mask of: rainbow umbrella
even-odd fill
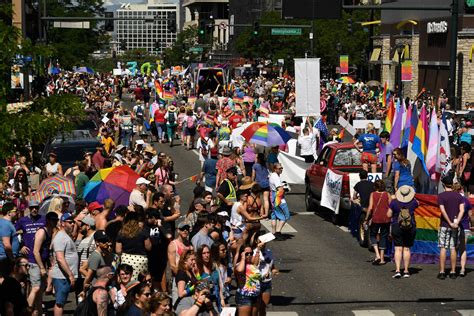
[[[344,76],[336,80],[337,82],[347,84],[354,84],[355,82],[355,80],[348,76]]]
[[[131,191],[136,187],[136,181],[140,176],[128,166],[121,166],[109,168],[99,170],[89,181],[84,190],[84,199],[88,202],[98,201],[99,203],[103,203],[106,199],[110,199],[114,200],[116,206],[121,205],[129,205],[129,198]]]
[[[41,183],[39,187],[36,192],[34,200],[41,202],[51,195],[56,194],[61,194],[68,195],[72,196],[76,194],[73,180],[60,175],[56,175],[45,179]]]
[[[292,137],[277,124],[271,123],[255,122],[248,126],[241,134],[248,142],[261,145],[268,147],[286,144]]]

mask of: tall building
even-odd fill
[[[115,25],[117,40],[120,44],[119,51],[135,49],[145,49],[151,53],[162,53],[164,49],[172,46],[176,39],[177,32],[179,32],[180,18],[180,9],[179,2],[162,0],[148,0],[148,2],[143,4],[123,4],[116,12],[116,17],[121,18],[121,17],[137,19],[138,20],[117,20]],[[170,23],[174,24],[175,31],[170,30]]]
[[[405,61],[411,62],[412,79],[402,83],[404,96],[416,97],[423,88],[430,92],[433,96],[438,97],[442,88],[447,93],[449,81],[451,36],[452,28],[450,11],[410,10],[383,10],[381,16],[380,35],[373,38],[374,49],[371,55],[370,61],[374,69],[374,78],[383,82],[388,82],[390,88],[395,90],[400,74],[400,64]],[[473,59],[474,47],[474,7],[472,1],[459,0],[459,14],[457,44],[457,71],[455,85],[458,108],[468,102],[474,102],[474,63]],[[383,0],[382,4],[392,6],[424,6],[443,5],[448,7],[452,5],[452,0]]]

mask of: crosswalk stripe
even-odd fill
[[[286,223],[282,230],[282,233],[296,233],[297,231],[297,230],[293,228],[290,224]],[[271,225],[271,221],[269,220],[263,220],[259,222],[267,229],[267,231],[271,232],[272,230]]]
[[[295,215],[315,215],[315,213],[313,212],[299,212],[295,213]]]
[[[269,316],[298,316],[298,314],[297,312],[287,311],[267,311],[266,315]]]
[[[389,310],[360,310],[354,311],[354,310],[352,311],[355,316],[370,316],[374,315],[381,316],[389,316],[396,315],[393,313]]]
[[[463,316],[474,316],[474,310],[470,309],[472,310],[457,310],[458,313]]]

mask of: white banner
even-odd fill
[[[305,174],[306,169],[312,164],[310,163],[306,163],[303,158],[296,156],[291,155],[285,152],[280,152],[278,155],[278,160],[283,167],[283,171],[280,177],[282,181],[285,181],[290,184],[304,184]]]
[[[340,197],[342,186],[343,176],[335,173],[328,168],[327,171],[322,191],[321,200],[321,206],[328,208],[333,211],[337,214],[339,214]]]
[[[379,120],[353,120],[353,127],[357,129],[366,129],[368,124],[371,123],[373,124],[376,129],[380,129],[381,127],[381,121]]]
[[[303,59],[295,59],[295,75],[296,109],[296,116],[313,116],[320,117],[320,58],[305,58]]]
[[[350,197],[352,198],[355,192],[354,187],[360,180],[359,175],[359,173],[351,173],[349,174],[350,188]],[[368,173],[368,181],[373,182],[377,181],[378,180],[382,180],[382,173]]]

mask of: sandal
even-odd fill
[[[372,265],[378,265],[381,259],[377,258],[375,258],[371,260]]]
[[[381,262],[383,261],[379,261],[377,265],[381,266],[386,264],[388,262],[385,261]]]
[[[399,271],[395,272],[395,274],[391,277],[395,279],[400,279],[402,276],[400,272]]]

